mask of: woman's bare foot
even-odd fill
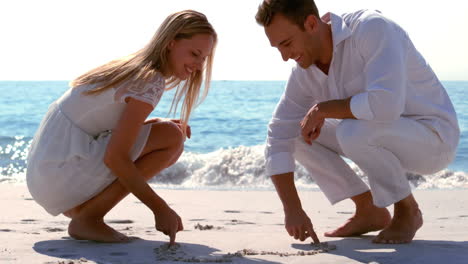
[[[391,222],[391,216],[389,212],[386,208],[380,208],[374,207],[367,210],[363,210],[357,211],[355,215],[349,219],[347,221],[345,224],[335,230],[324,234],[327,237],[343,237],[358,236],[369,232],[376,231],[383,229]]]
[[[372,241],[375,243],[391,244],[395,244],[410,243],[413,239],[415,235],[417,230],[423,225],[423,219],[421,211],[418,208],[416,203],[416,207],[412,207],[398,206],[396,202],[395,207],[395,213],[393,218],[389,226],[379,233],[377,237]]]
[[[68,228],[68,232],[70,236],[78,240],[90,240],[99,242],[110,243],[121,243],[128,242],[132,239],[117,231],[104,223],[103,219],[97,219],[75,218],[71,220]]]

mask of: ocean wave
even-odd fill
[[[241,146],[233,148],[222,149],[212,152],[203,154],[190,152],[185,152],[173,166],[164,170],[149,181],[156,188],[187,189],[268,190],[275,190],[271,180],[265,175],[264,148],[263,144],[256,146]],[[0,183],[25,183],[27,151],[31,140],[20,138],[16,138],[14,142],[0,149],[0,155],[8,158],[9,162],[4,161],[0,168]],[[407,173],[407,178],[414,189],[447,189],[468,188],[468,172],[454,171],[447,169],[434,174],[426,175]],[[311,189],[318,190],[318,187],[305,168],[296,163],[295,178],[298,189]],[[354,163],[350,162],[351,169],[368,184],[367,177]]]
[[[207,154],[184,153],[176,164],[162,172],[151,180],[151,183],[162,187],[177,188],[196,188],[247,189],[275,189],[270,179],[266,176],[263,151],[264,145],[250,147],[240,146],[235,148],[223,149]],[[415,189],[443,189],[468,188],[468,173],[460,171],[453,171],[446,169],[434,174],[428,175],[423,175],[411,173],[407,173],[407,177],[411,185]],[[311,177],[308,171],[300,164],[296,163],[295,178],[296,184],[299,189],[318,189],[318,187]],[[350,166],[362,180],[368,184],[367,175],[355,164],[350,161]]]

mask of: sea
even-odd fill
[[[190,122],[192,137],[185,142],[185,150],[177,163],[161,172],[150,181],[154,188],[173,189],[236,190],[275,190],[270,180],[265,174],[265,167],[263,154],[268,121],[284,89],[285,81],[213,81],[208,95],[204,102],[195,109]],[[68,81],[0,81],[0,184],[25,184],[28,149],[41,120],[50,104],[69,88]],[[468,81],[444,81],[443,83],[456,109],[461,130],[461,136],[455,159],[445,170],[430,175],[406,174],[413,189],[468,189]],[[318,190],[318,187],[304,168],[297,164],[295,175],[298,188],[304,190]],[[150,117],[173,117],[168,114],[172,100],[173,91],[167,91]],[[347,160],[354,171],[367,182],[367,177],[352,161]]]

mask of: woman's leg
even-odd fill
[[[99,194],[82,204],[64,213],[63,214],[73,219],[69,225],[69,235],[77,239],[81,239],[94,240],[104,242],[121,242],[128,241],[127,237],[113,229],[104,223],[103,218],[109,211],[125,197],[129,194],[129,191],[121,184],[119,180],[116,180]],[[175,163],[182,153],[184,140],[181,132],[177,125],[169,121],[153,123],[149,137],[140,157],[135,161],[135,165],[140,171],[147,181],[161,171]]]

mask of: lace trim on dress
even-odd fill
[[[151,104],[154,108],[157,105],[165,89],[165,80],[162,75],[158,73],[154,77],[151,81],[145,81],[147,82],[139,81],[129,81],[124,83],[118,87],[116,92],[115,99],[118,101],[125,103],[126,98],[129,97]]]

